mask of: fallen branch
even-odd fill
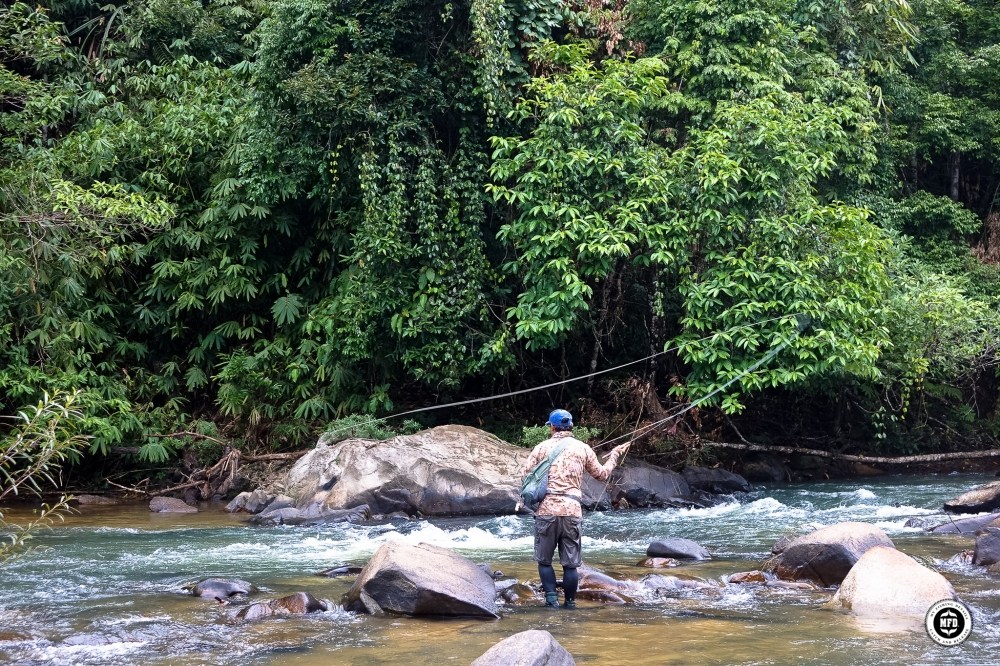
[[[145,436],[149,438],[170,438],[191,437],[203,439],[217,443],[224,446],[230,446],[227,442],[211,436],[192,431],[177,431],[179,432],[160,434],[150,434]]]
[[[245,456],[241,458],[242,461],[247,463],[254,462],[280,460],[292,460],[300,458],[311,450],[302,450],[293,452],[264,454]]]
[[[987,450],[892,457],[856,455],[837,453],[828,451],[775,445],[771,446],[723,442],[702,441],[698,444],[704,447],[726,448],[768,453],[779,453],[808,455],[852,462],[887,464],[904,464],[980,458],[1000,457],[1000,448]]]

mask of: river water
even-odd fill
[[[339,602],[352,578],[326,579],[315,574],[339,563],[364,563],[380,544],[391,539],[445,545],[521,580],[538,581],[531,555],[531,519],[523,516],[415,521],[385,525],[257,528],[244,524],[245,516],[226,515],[221,506],[203,506],[201,514],[152,515],[145,506],[84,507],[35,541],[42,548],[0,568],[0,661],[21,664],[234,664],[467,664],[504,637],[529,628],[547,629],[583,664],[995,664],[1000,646],[1000,580],[979,568],[946,561],[975,542],[971,536],[931,535],[904,525],[910,517],[948,521],[939,509],[944,501],[993,478],[982,475],[933,475],[844,482],[772,485],[710,509],[629,511],[589,514],[585,520],[585,563],[621,579],[638,579],[651,571],[636,566],[650,541],[672,535],[696,540],[710,550],[714,560],[660,572],[709,582],[714,589],[692,590],[615,607],[582,601],[578,611],[555,611],[533,606],[502,606],[498,621],[440,620],[355,615],[342,610],[238,624],[230,619],[236,608],[183,594],[182,585],[210,576],[240,577],[259,586],[264,600],[302,590]],[[780,536],[847,520],[867,521],[883,529],[902,551],[946,575],[974,616],[974,629],[966,643],[952,649],[935,645],[920,628],[867,624],[823,607],[833,593],[722,584],[723,575],[758,568]],[[5,509],[8,521],[26,518],[26,509]]]

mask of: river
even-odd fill
[[[994,664],[1000,647],[1000,580],[973,566],[948,563],[948,558],[973,544],[971,536],[935,536],[904,526],[909,517],[936,518],[943,502],[993,477],[966,474],[916,476],[760,487],[749,496],[706,509],[629,511],[588,514],[585,523],[585,563],[620,578],[637,579],[651,571],[636,566],[650,540],[674,535],[696,540],[711,551],[713,560],[661,572],[713,582],[718,590],[694,590],[615,608],[582,601],[577,612],[505,605],[498,621],[444,620],[361,616],[341,610],[237,624],[229,619],[236,609],[184,594],[181,586],[208,576],[240,577],[262,587],[265,600],[300,590],[338,602],[352,578],[328,579],[314,574],[340,563],[362,563],[387,539],[431,543],[455,549],[521,580],[538,580],[531,558],[530,518],[521,516],[414,521],[385,525],[257,528],[215,506],[204,506],[200,514],[152,515],[145,506],[85,506],[36,540],[39,549],[0,568],[0,660],[19,664],[170,665],[467,664],[505,636],[530,628],[548,629],[583,664]],[[721,584],[722,575],[757,568],[780,536],[846,520],[867,521],[883,529],[902,551],[945,574],[974,615],[971,638],[956,648],[935,645],[921,629],[889,631],[822,607],[832,593]],[[27,510],[15,507],[4,510],[7,520],[24,520]]]

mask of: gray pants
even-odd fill
[[[551,565],[554,552],[558,546],[560,558],[560,564],[564,567],[579,567],[582,563],[581,543],[582,539],[582,518],[571,516],[535,516],[534,553],[534,558],[540,565]]]

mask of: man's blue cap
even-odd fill
[[[560,409],[556,409],[549,414],[548,424],[557,428],[567,428],[573,426],[573,421],[571,413],[565,410]]]

